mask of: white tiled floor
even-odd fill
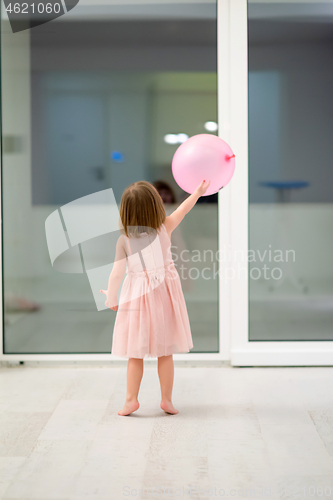
[[[14,367],[0,369],[0,499],[107,500],[139,497],[139,489],[146,489],[146,498],[254,498],[325,498],[333,496],[333,368],[274,368],[176,367],[174,402],[180,413],[175,416],[166,415],[159,408],[159,389],[155,365],[147,365],[140,395],[141,409],[131,417],[118,417],[117,412],[125,399],[126,367]]]

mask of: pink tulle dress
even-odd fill
[[[171,251],[171,242],[164,223],[154,235],[143,233],[138,237],[128,237],[124,236],[126,243],[127,274],[123,283],[119,301],[119,305],[113,333],[112,354],[122,357],[131,358],[144,358],[165,356],[181,352],[188,352],[193,346],[189,320],[186,306],[181,286],[180,278],[173,262]]]

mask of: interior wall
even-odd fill
[[[331,263],[333,224],[333,204],[312,204],[307,203],[287,204],[256,204],[252,203],[249,208],[249,248],[255,252],[255,261],[249,263],[250,269],[257,267],[261,268],[265,264],[271,269],[275,267],[283,267],[279,260],[286,261],[285,250],[291,250],[289,254],[294,276],[303,279],[305,283],[315,283],[324,287],[329,284],[332,289],[333,275],[333,267]]]
[[[282,180],[298,180],[310,182],[310,187],[292,192],[292,202],[323,203],[333,203],[333,192],[330,186],[333,184],[332,153],[333,121],[333,101],[331,97],[333,85],[333,42],[314,42],[312,43],[283,43],[266,46],[252,46],[249,55],[250,83],[250,96],[254,101],[261,86],[251,87],[251,78],[257,78],[269,97],[273,91],[272,83],[266,77],[272,72],[278,74],[281,81],[280,93],[270,105],[257,107],[250,117],[250,135],[262,136],[264,151],[268,140],[273,146],[268,154],[258,155],[258,144],[254,144],[256,151],[252,153],[250,185],[250,203],[275,201],[274,191],[257,185],[259,181]],[[269,118],[272,114],[272,109],[279,120],[279,126]],[[279,156],[278,172],[275,166],[278,154]]]
[[[169,133],[185,133],[189,136],[205,132],[205,121],[216,121],[216,75],[212,73],[160,73],[156,72],[142,73],[106,72],[47,72],[33,72],[32,79],[32,98],[34,117],[32,124],[33,184],[33,204],[63,204],[92,192],[112,187],[118,204],[130,177],[133,182],[144,178],[151,181],[163,179],[169,182],[177,192],[179,201],[184,194],[175,183],[171,171],[171,159],[178,146],[165,143],[164,136]],[[120,162],[112,161],[111,154],[114,150],[123,156]]]
[[[11,277],[17,278],[30,275],[32,266],[31,257],[31,249],[34,244],[34,228],[31,215],[32,210],[31,193],[31,127],[30,120],[31,114],[30,103],[30,31],[25,31],[13,34],[8,21],[2,19],[1,26],[1,35],[2,55],[1,59],[2,93],[2,131],[3,137],[2,166],[3,228],[3,237],[6,242],[4,249],[3,259]]]

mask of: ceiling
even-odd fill
[[[31,39],[32,47],[91,47],[97,46],[109,47],[188,47],[203,46],[216,48],[217,38],[216,2],[194,2],[152,3],[146,4],[138,2],[134,5],[122,4],[118,5],[109,0],[102,5],[89,6],[85,3],[81,7],[77,6],[68,14],[50,23],[41,25],[31,30]],[[310,42],[333,41],[333,3],[302,4],[280,2],[258,3],[251,2],[249,6],[249,42],[253,45]],[[95,13],[95,17],[87,13],[89,8]],[[96,17],[96,13],[101,13],[104,8],[105,15]]]
[[[198,46],[216,46],[216,20],[182,20],[148,21],[144,20],[136,21],[106,21],[57,22],[45,24],[31,30],[31,37],[32,47],[41,45],[64,46],[83,46],[110,45],[119,47],[130,46]]]
[[[261,20],[253,19],[249,21],[249,40],[250,44],[266,44],[312,42],[333,41],[333,19],[331,23],[326,23],[306,21],[297,21],[299,22],[284,20],[269,20],[263,19]]]

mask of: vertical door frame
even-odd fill
[[[218,201],[218,240],[219,262],[219,346],[221,359],[225,361],[230,360],[231,338],[231,283],[229,277],[228,263],[226,257],[231,244],[231,189],[229,184],[219,192]],[[219,137],[234,147],[234,145],[231,140],[231,101],[230,97],[231,81],[231,65],[230,50],[231,42],[230,38],[231,34],[230,18],[231,10],[231,0],[217,0],[217,30],[218,34],[217,61],[218,89],[218,111]]]

